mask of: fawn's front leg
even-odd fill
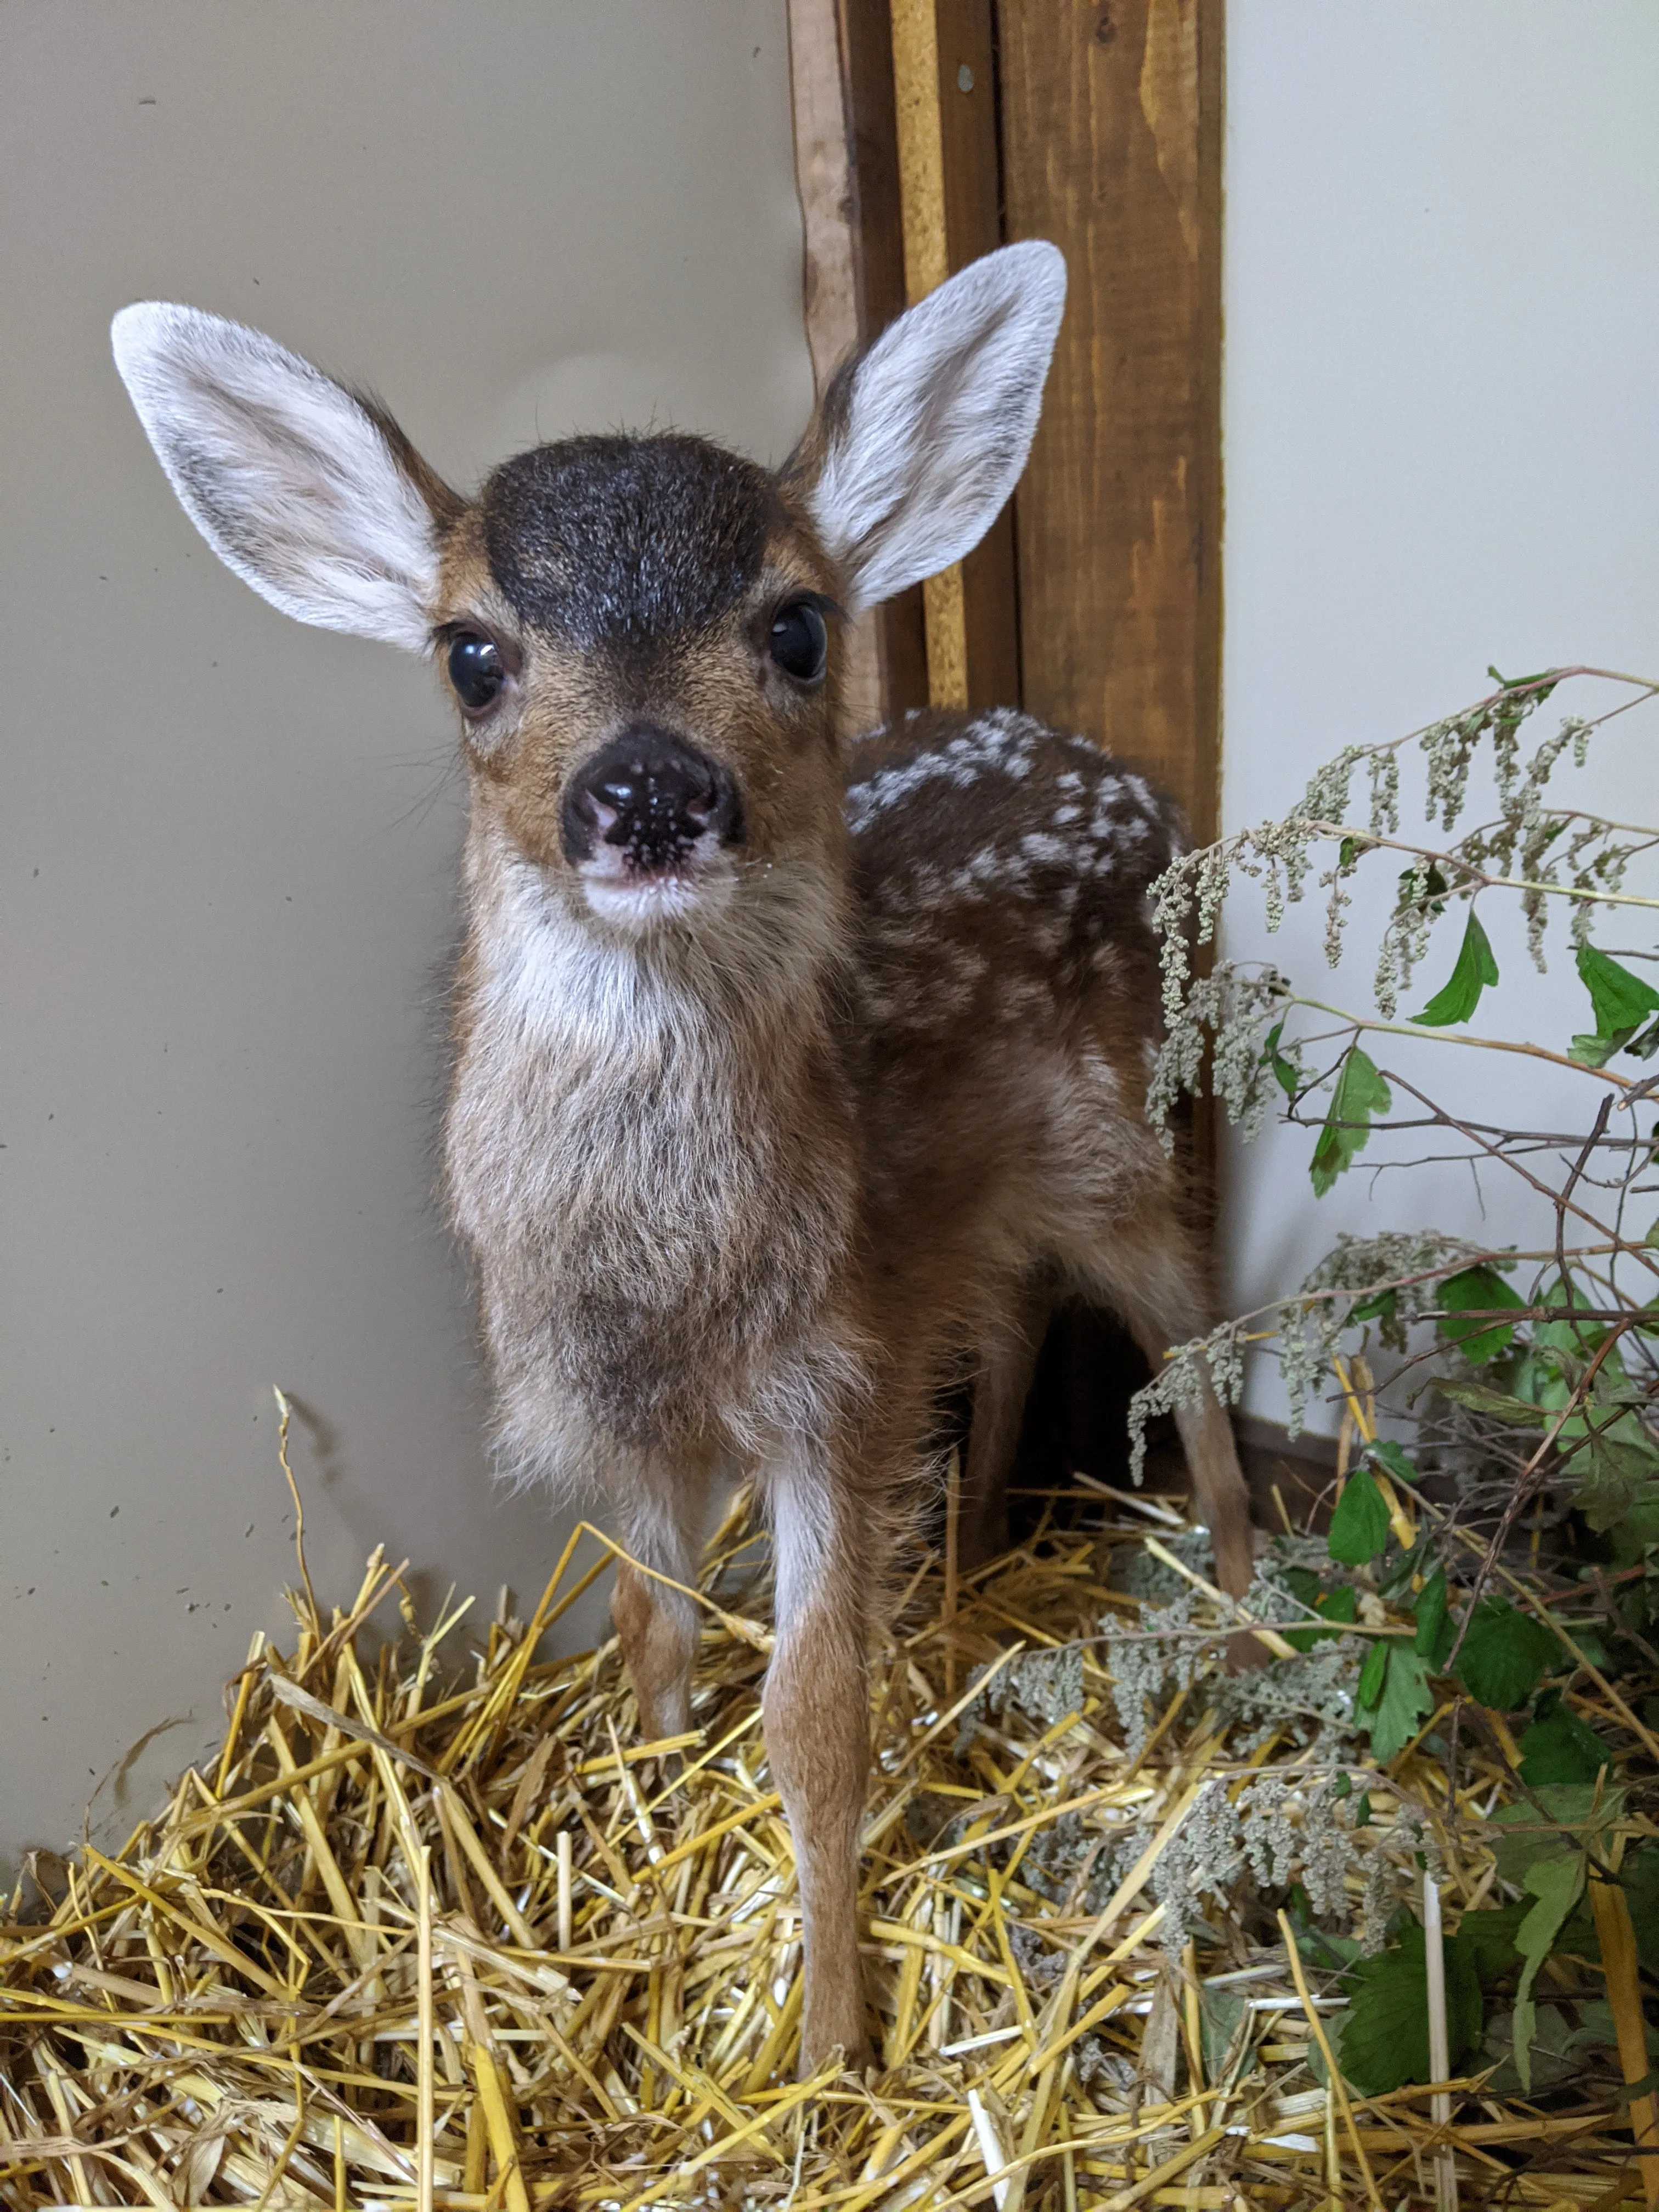
[[[627,1486],[617,1484],[621,1540],[638,1565],[619,1560],[611,1607],[638,1706],[641,1736],[647,1743],[687,1732],[690,1725],[690,1686],[700,1626],[695,1602],[668,1583],[694,1587],[709,1485],[706,1468],[672,1467],[652,1459],[629,1468]]]
[[[869,1776],[865,1599],[872,1567],[867,1540],[860,1573],[854,1499],[838,1490],[832,1469],[798,1445],[773,1472],[769,1487],[776,1554],[776,1644],[762,1696],[766,1746],[793,1841],[802,1917],[804,1990],[799,2070],[808,2075],[839,2045],[848,2067],[859,2068],[869,2056],[857,1921],[860,1834]]]

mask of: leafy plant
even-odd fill
[[[1494,1264],[1480,1263],[1449,1278],[1440,1285],[1443,1316],[1437,1326],[1445,1340],[1461,1346],[1465,1358],[1475,1364],[1486,1364],[1509,1347],[1516,1334],[1513,1324],[1500,1322],[1492,1326],[1469,1316],[1489,1316],[1497,1310],[1522,1310],[1526,1303],[1508,1285]]]
[[[1444,1026],[1468,1020],[1475,1012],[1484,988],[1499,981],[1498,968],[1486,933],[1472,906],[1467,920],[1465,936],[1450,978],[1424,1010],[1410,1018],[1425,1026]]]
[[[1390,1528],[1389,1510],[1373,1476],[1363,1469],[1352,1476],[1345,1486],[1333,1514],[1328,1538],[1331,1558],[1351,1565],[1360,1565],[1376,1557],[1385,1548]]]
[[[1572,1037],[1573,1056],[1592,1067],[1603,1067],[1614,1053],[1629,1045],[1633,1051],[1644,1049],[1631,1043],[1644,1018],[1659,1007],[1659,992],[1585,940],[1577,946],[1576,961],[1578,973],[1589,993],[1595,1020],[1595,1031]],[[1652,1042],[1645,1042],[1644,1056],[1653,1049]]]
[[[1426,1948],[1424,1928],[1413,1922],[1394,1946],[1355,1966],[1346,1984],[1350,2001],[1337,2044],[1337,2057],[1345,2077],[1365,2095],[1379,2095],[1412,2082],[1432,2080],[1429,2056]],[[1480,2046],[1485,2027],[1480,1949],[1474,1941],[1464,1942],[1459,1936],[1444,1945],[1449,2056],[1454,2069]]]
[[[1411,1645],[1401,1640],[1379,1638],[1372,1646],[1360,1677],[1355,1706],[1356,1723],[1369,1732],[1373,1755],[1383,1765],[1394,1759],[1417,1732],[1419,1723],[1434,1705],[1427,1664]]]
[[[1315,1148],[1310,1170],[1315,1193],[1324,1196],[1363,1148],[1370,1134],[1373,1115],[1388,1112],[1392,1103],[1390,1090],[1362,1047],[1356,1042],[1346,1052],[1337,1077],[1329,1109]]]
[[[1546,1668],[1558,1655],[1558,1645],[1545,1628],[1501,1596],[1490,1595],[1479,1600],[1466,1621],[1457,1662],[1458,1675],[1468,1692],[1484,1706],[1504,1712],[1514,1711],[1529,1699]]]
[[[1237,1403],[1249,1356],[1277,1359],[1297,1428],[1317,1394],[1342,1407],[1352,1464],[1334,1501],[1323,1560],[1285,1568],[1286,1668],[1346,1664],[1350,1727],[1399,1778],[1474,1741],[1507,1771],[1509,1802],[1495,1814],[1497,1898],[1459,1923],[1446,1947],[1453,2062],[1498,2059],[1528,2089],[1604,2028],[1587,1995],[1538,1996],[1546,1960],[1597,1958],[1586,1882],[1619,1878],[1647,1972],[1659,1964],[1659,1845],[1634,1842],[1659,1813],[1651,1768],[1659,1720],[1659,829],[1615,822],[1561,797],[1559,786],[1619,717],[1659,697],[1659,684],[1577,668],[1505,679],[1471,708],[1400,739],[1349,746],[1315,774],[1292,811],[1182,857],[1156,886],[1168,1036],[1148,1095],[1155,1123],[1206,1081],[1248,1139],[1269,1116],[1310,1133],[1309,1177],[1319,1198],[1356,1168],[1413,1176],[1396,1136],[1408,1129],[1425,1158],[1516,1176],[1555,1217],[1534,1250],[1494,1247],[1477,1207],[1465,1224],[1341,1238],[1297,1286],[1172,1352],[1131,1411],[1137,1458],[1146,1418],[1191,1401],[1206,1385]],[[1370,1006],[1336,1005],[1261,963],[1195,963],[1242,880],[1261,886],[1270,931],[1316,886],[1325,897],[1325,954],[1334,968],[1343,956],[1359,875],[1381,876],[1389,906],[1377,937]],[[1369,2095],[1427,2075],[1423,1934],[1413,1926],[1372,1960],[1340,1963],[1350,1999],[1339,2046],[1343,2069]],[[1504,1031],[1497,940],[1503,903],[1518,907],[1530,959],[1544,969],[1553,918],[1561,919],[1589,1018],[1574,1035]],[[1433,1072],[1446,1048],[1486,1055],[1495,1077],[1480,1120],[1441,1102]],[[1583,1109],[1539,1130],[1527,1078],[1540,1063],[1577,1082]],[[1402,1019],[1404,994],[1461,907],[1461,927],[1440,987]],[[1569,684],[1600,685],[1594,714],[1571,714],[1525,750],[1528,725]],[[1416,779],[1429,830],[1402,831],[1402,794]]]

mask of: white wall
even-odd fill
[[[1315,766],[1347,743],[1389,738],[1484,695],[1488,662],[1511,674],[1579,661],[1659,675],[1659,12],[1646,0],[1244,0],[1229,10],[1226,204],[1224,824],[1230,830],[1288,810]],[[1478,1193],[1466,1168],[1372,1177],[1378,1146],[1321,1202],[1306,1179],[1310,1136],[1279,1131],[1229,1159],[1228,1296],[1237,1310],[1294,1285],[1343,1231],[1429,1224],[1500,1241],[1536,1239],[1539,1210],[1489,1174]],[[1511,1060],[1388,1041],[1387,1059],[1411,1076],[1432,1070],[1449,1099],[1490,1119],[1549,1127],[1583,1109],[1583,1086]],[[1504,981],[1475,1026],[1556,1040],[1588,1025],[1586,997],[1559,947],[1546,981],[1528,966],[1517,931],[1492,929]],[[1235,957],[1273,957],[1304,989],[1362,1010],[1370,1005],[1363,919],[1339,977],[1325,969],[1316,903],[1271,940],[1246,894],[1226,934]],[[1649,710],[1579,786],[1621,817],[1659,819],[1659,716]],[[1409,1012],[1445,978],[1463,925],[1461,908],[1443,924]],[[1252,1376],[1253,1410],[1281,1413],[1274,1376]]]
[[[382,394],[438,466],[463,484],[540,434],[669,420],[781,457],[810,404],[783,0],[11,0],[0,12],[0,907],[9,1054],[0,1224],[0,1865],[26,1844],[67,1841],[94,1785],[147,1729],[175,1723],[99,1795],[94,1827],[125,1826],[219,1728],[219,1690],[258,1626],[281,1630],[293,1547],[274,1449],[273,1382],[310,1409],[295,1438],[313,1579],[325,1597],[348,1598],[374,1542],[494,1604],[502,1582],[534,1599],[561,1534],[535,1499],[503,1500],[486,1476],[465,1287],[431,1200],[459,800],[453,720],[426,670],[385,649],[288,623],[221,568],[179,512],[109,362],[109,315],[134,297],[173,297],[243,319]]]

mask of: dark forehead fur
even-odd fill
[[[481,500],[486,554],[495,581],[520,617],[582,649],[649,647],[674,634],[706,629],[743,598],[758,573],[769,527],[783,513],[773,480],[758,465],[696,436],[667,434],[647,436],[585,436],[537,447],[499,466],[484,484]]]

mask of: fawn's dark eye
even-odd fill
[[[786,673],[802,684],[816,684],[824,674],[827,649],[827,629],[821,612],[809,599],[792,601],[779,610],[771,624],[769,647],[772,659]]]
[[[483,713],[497,700],[507,678],[498,648],[491,640],[476,632],[463,632],[453,638],[447,650],[448,677],[464,711],[473,715]]]

